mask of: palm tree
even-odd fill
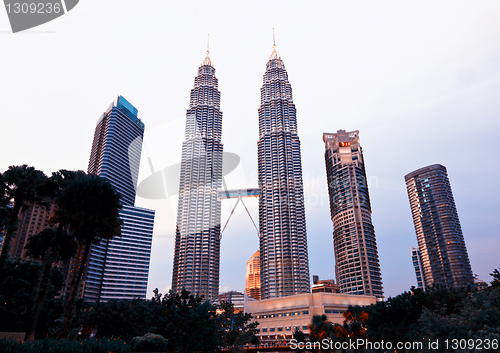
[[[118,210],[121,208],[120,195],[108,181],[98,176],[90,174],[69,181],[67,185],[56,200],[56,210],[52,221],[62,224],[67,225],[70,232],[78,242],[78,251],[75,263],[75,269],[72,273],[66,305],[63,332],[63,336],[67,336],[69,332],[69,325],[73,316],[74,306],[74,299],[89,258],[91,246],[101,240],[107,240],[121,235],[121,223]]]
[[[333,326],[331,322],[327,320],[327,316],[323,314],[324,315],[315,315],[313,316],[311,324],[307,325],[310,331],[310,342],[320,342],[324,339],[329,338],[333,330]]]
[[[11,210],[9,219],[6,223],[2,251],[0,255],[0,269],[3,268],[5,262],[9,255],[11,242],[17,228],[18,214],[29,202],[41,202],[43,198],[43,188],[48,179],[42,171],[37,170],[33,167],[28,167],[26,164],[21,166],[11,166],[2,175],[2,190],[6,199],[13,201],[13,205]]]
[[[349,336],[353,339],[364,338],[366,329],[365,328],[365,324],[368,319],[368,313],[362,310],[360,306],[352,306],[350,305],[347,310],[343,312],[344,320],[344,328],[349,332]]]
[[[26,255],[36,259],[41,260],[43,267],[39,280],[37,288],[37,297],[34,305],[32,317],[32,324],[27,336],[29,340],[33,340],[35,335],[38,320],[42,307],[43,303],[46,298],[48,289],[50,284],[50,275],[53,265],[57,262],[62,261],[64,262],[70,260],[75,254],[77,245],[73,237],[66,233],[61,234],[52,229],[44,229],[39,233],[30,237],[25,247],[26,251]]]
[[[0,175],[0,234],[4,231],[4,227],[6,226],[10,217],[10,214],[11,210],[9,206],[10,206],[10,201],[8,197],[6,195],[6,186],[3,181],[3,176],[1,172]]]

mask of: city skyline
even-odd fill
[[[198,4],[158,4],[157,12],[145,14],[140,4],[111,2],[99,5],[91,2],[82,3],[64,17],[22,34],[0,33],[6,52],[0,96],[3,103],[2,120],[9,130],[0,143],[5,152],[0,159],[0,168],[27,163],[49,174],[62,168],[86,170],[88,149],[95,125],[96,113],[109,104],[109,98],[121,93],[140,109],[142,118],[147,124],[138,183],[153,173],[180,162],[188,92],[206,46],[206,34],[210,33],[211,58],[215,64],[223,98],[221,106],[225,119],[223,129],[225,150],[241,157],[239,167],[226,177],[229,187],[256,187],[259,90],[263,70],[272,44],[272,27],[276,28],[276,43],[286,63],[299,116],[298,125],[302,146],[304,189],[311,273],[327,279],[334,276],[332,232],[323,158],[324,145],[318,139],[324,131],[359,130],[363,137],[364,154],[385,295],[393,296],[409,289],[416,281],[408,248],[415,245],[415,236],[403,178],[408,172],[433,163],[445,164],[453,182],[453,192],[474,272],[487,281],[492,270],[498,266],[494,250],[500,246],[498,213],[500,194],[491,184],[491,176],[500,172],[498,164],[487,157],[500,151],[498,101],[500,90],[500,45],[494,40],[499,29],[500,4],[493,3],[443,2],[431,5],[383,2],[361,6],[320,2],[317,6],[290,2],[257,2],[250,5],[218,3],[204,11]],[[221,291],[244,289],[245,262],[258,248],[257,232],[242,209],[229,223],[221,243]],[[137,199],[137,205],[157,210],[148,296],[156,286],[164,293],[170,287],[174,244],[176,196],[161,200]],[[119,58],[103,55],[111,47],[128,48],[127,54]],[[226,200],[222,205],[222,222],[227,220],[232,205]],[[255,220],[258,203],[253,199],[245,202]],[[0,18],[0,31],[11,32],[5,13]],[[489,153],[477,154],[478,145]],[[465,162],[475,160],[473,168]],[[105,78],[106,85],[96,84]]]

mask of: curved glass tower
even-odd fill
[[[182,146],[182,150],[177,221],[172,283],[172,291],[178,293],[184,288],[194,294],[204,295],[206,300],[216,300],[218,296],[219,283],[221,203],[217,197],[217,189],[222,187],[223,144],[221,143],[222,123],[222,113],[220,109],[220,93],[218,89],[218,81],[207,50],[207,55],[198,71],[190,97],[190,104],[186,116],[185,139]]]
[[[473,275],[460,223],[446,169],[443,165],[435,164],[413,171],[405,176],[409,200],[421,258],[424,287],[439,286],[450,288],[466,288],[473,283]]]
[[[122,96],[118,96],[101,116],[96,126],[91,153],[88,166],[88,173],[98,175],[108,180],[120,194],[123,207],[120,211],[120,218],[123,223],[121,229],[121,236],[92,245],[84,283],[83,299],[90,301],[104,301],[118,299],[146,298],[155,211],[135,206],[136,191],[145,125],[138,117],[138,110]]]
[[[258,181],[261,192],[259,204],[260,251],[261,273],[261,299],[287,296],[310,292],[310,287],[307,242],[302,172],[300,142],[297,131],[296,110],[292,97],[292,91],[283,61],[273,46],[273,51],[267,63],[261,90],[261,105],[259,109],[258,170]]]
[[[383,298],[381,274],[374,228],[371,219],[371,208],[363,155],[359,140],[359,131],[347,132],[339,129],[336,134],[326,133],[322,134],[325,145],[325,157],[330,203],[331,215],[334,229],[333,233],[336,277],[341,293],[363,295],[372,295],[379,298]]]

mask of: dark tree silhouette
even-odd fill
[[[37,170],[33,167],[28,167],[26,164],[21,166],[11,166],[3,174],[1,180],[2,186],[0,191],[4,191],[4,199],[11,200],[13,203],[8,220],[4,226],[5,230],[2,251],[0,255],[0,271],[9,255],[11,243],[17,229],[18,217],[19,212],[25,208],[28,203],[42,202],[44,196],[44,188],[47,182],[47,176],[41,171]]]

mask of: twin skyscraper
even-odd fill
[[[263,299],[310,292],[309,271],[300,145],[297,129],[296,112],[292,97],[292,91],[283,62],[274,48],[267,64],[261,94],[261,105],[259,109],[258,178],[260,192],[259,219],[261,274],[261,295]],[[213,300],[217,298],[219,285],[221,218],[221,202],[218,198],[218,191],[222,186],[223,149],[221,141],[222,115],[215,71],[207,51],[207,56],[199,68],[186,117],[185,139],[183,143],[172,286],[173,292],[178,292],[184,288],[193,293],[204,295],[206,299]]]
[[[310,292],[309,266],[300,142],[297,130],[297,118],[292,96],[292,90],[283,61],[274,47],[266,66],[261,91],[261,102],[259,110],[258,171],[260,262],[261,285],[261,299],[291,296]],[[210,301],[216,300],[219,288],[221,224],[221,203],[217,191],[222,187],[223,167],[223,146],[221,142],[222,116],[220,109],[220,94],[214,68],[208,54],[199,68],[190,97],[190,104],[186,116],[185,139],[182,146],[182,154],[172,284],[172,291],[179,292],[184,288],[193,293],[203,295]],[[365,259],[351,267],[352,245],[345,249],[345,260],[337,259],[345,269],[338,273],[356,273],[356,281],[345,283],[342,288],[346,293],[374,295],[382,298],[382,286],[374,233],[370,216],[371,210],[369,205],[356,210],[354,221],[363,222],[363,229],[353,233],[349,244],[364,244],[367,250],[355,251],[355,259]],[[363,163],[361,158],[355,162],[359,170],[353,169],[353,177],[364,178],[363,184],[365,188],[364,196],[368,197]],[[338,279],[348,280],[346,276],[341,275]],[[350,207],[345,213],[353,212]]]

